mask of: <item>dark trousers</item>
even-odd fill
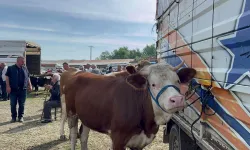
[[[0,95],[2,98],[3,88],[3,81],[1,75],[0,77],[0,81],[1,89]]]
[[[2,84],[2,96],[3,100],[7,100],[7,96],[6,87],[6,81],[3,81]]]
[[[17,115],[16,106],[18,102],[19,107],[18,108],[18,118],[19,118],[23,117],[24,113],[24,108],[26,99],[27,91],[26,89],[22,90],[24,89],[20,90],[12,90],[11,88],[10,99],[11,111],[11,115],[13,119],[16,119]]]
[[[43,108],[44,115],[44,119],[49,120],[51,119],[51,109],[54,108],[62,106],[61,105],[60,101],[53,101],[49,100],[45,102],[44,105],[44,110]]]

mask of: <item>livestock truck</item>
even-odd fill
[[[1,63],[5,63],[9,66],[15,64],[18,56],[22,56],[25,57],[26,65],[28,69],[30,74],[35,75],[40,75],[41,71],[41,47],[37,44],[33,42],[28,41],[8,40],[0,40],[0,61]]]
[[[196,69],[197,73],[194,79],[187,85],[181,85],[181,92],[186,95],[186,101],[189,105],[185,109],[173,115],[171,119],[166,125],[163,138],[165,143],[169,143],[170,150],[179,149],[185,150],[206,149],[210,150],[229,149],[246,150],[250,149],[250,0],[157,0],[157,9],[156,14],[157,26],[157,43],[156,41],[158,59],[165,61],[173,66],[175,66],[185,61],[184,67],[191,67]]]

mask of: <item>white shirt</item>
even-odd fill
[[[86,69],[86,72],[90,72],[91,73],[92,72],[92,68],[88,68],[90,69]]]
[[[7,71],[8,67],[9,66],[5,66],[3,70],[2,71],[2,80],[5,81],[6,81],[6,75],[5,75]]]

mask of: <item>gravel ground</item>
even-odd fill
[[[35,150],[42,149],[40,150],[53,149],[63,149],[70,150],[70,144],[69,140],[64,141],[60,141],[59,138],[60,113],[59,111],[57,115],[58,117],[57,121],[52,121],[54,122],[48,124],[44,124],[40,123],[40,120],[44,98],[44,93],[41,92],[38,97],[34,97],[31,93],[26,101],[24,123],[15,122],[17,123],[9,123],[10,119],[10,101],[0,101],[0,115],[1,113],[0,122],[0,150],[18,150],[20,149]],[[110,148],[111,142],[110,138],[106,135],[91,131],[90,133],[89,140],[88,144],[89,150],[106,150]],[[169,145],[162,142],[162,132],[163,128],[161,127],[159,131],[155,140],[149,145],[144,150],[167,150]],[[67,122],[65,126],[66,128],[66,135],[69,135]],[[78,139],[77,145],[77,149],[80,149],[80,143]]]

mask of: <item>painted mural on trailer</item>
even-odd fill
[[[158,38],[158,48],[161,53],[161,58],[165,59],[170,64],[174,66],[178,65],[183,59],[185,62],[185,67],[194,67],[198,72],[196,79],[192,81],[193,86],[199,83],[203,85],[212,86],[211,91],[213,95],[209,97],[206,103],[210,108],[210,112],[216,114],[214,115],[201,118],[235,149],[250,149],[250,26],[250,0],[219,0],[215,0],[213,5],[213,0],[196,0],[194,3],[190,0],[183,0],[178,4],[174,4],[165,14],[164,12],[173,1],[160,0],[158,1],[156,18],[160,17]],[[197,111],[201,110],[202,101],[193,104]],[[194,98],[202,95],[205,91],[199,88]]]

